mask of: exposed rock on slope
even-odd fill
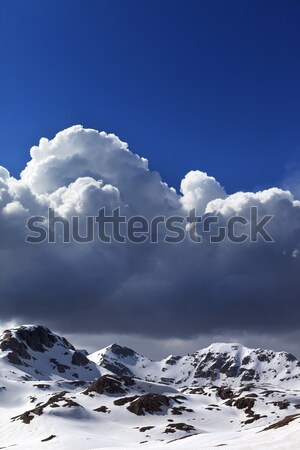
[[[83,393],[87,395],[90,395],[95,393],[100,394],[104,394],[104,393],[112,395],[119,394],[124,394],[128,391],[128,387],[133,385],[136,383],[132,379],[125,377],[120,378],[120,377],[112,375],[103,375],[92,382],[88,388]]]
[[[25,326],[5,331],[0,338],[0,415],[1,445],[6,448],[11,447],[22,450],[40,450],[43,441],[48,448],[64,448],[65,450],[107,448],[113,443],[115,449],[136,448],[147,443],[148,450],[154,450],[170,443],[179,450],[225,446],[241,449],[272,448],[269,443],[279,441],[296,449],[300,438],[300,418],[299,363],[292,355],[283,352],[277,353],[265,350],[252,350],[235,344],[216,344],[187,356],[171,356],[161,361],[154,362],[125,347],[114,344],[88,357],[86,352],[77,350],[65,339],[40,326]],[[290,429],[296,438],[292,440],[289,433]]]
[[[186,386],[219,385],[226,384],[236,386],[250,382],[261,383],[271,383],[275,385],[292,385],[300,381],[300,364],[294,356],[289,353],[258,349],[250,349],[238,344],[213,344],[190,355],[184,356],[171,356],[161,361],[153,361],[127,348],[114,344],[89,356],[89,358],[101,367],[105,368],[120,376],[127,375],[148,381],[164,383],[164,384],[182,387]]]
[[[164,411],[164,407],[170,407],[170,398],[164,395],[154,394],[146,394],[141,396],[132,402],[127,408],[131,412],[137,415],[145,415],[146,413],[151,414],[160,413]]]
[[[99,375],[99,369],[82,353],[74,348],[66,339],[55,334],[45,327],[39,326],[23,326],[4,331],[0,337],[0,349],[2,353],[1,357],[8,360],[8,362],[18,367],[33,378],[46,380],[56,375],[64,375],[64,378],[73,379],[90,380]]]

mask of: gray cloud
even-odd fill
[[[141,335],[165,340],[176,339],[197,339],[197,335],[214,336],[241,336],[245,333],[272,336],[296,332],[298,328],[300,288],[299,276],[300,222],[300,203],[295,200],[291,192],[275,188],[255,193],[236,193],[229,196],[216,180],[199,171],[192,171],[183,178],[180,195],[163,183],[158,173],[149,171],[147,161],[129,151],[128,147],[115,136],[76,126],[59,133],[53,140],[42,139],[39,146],[31,148],[31,159],[18,180],[11,177],[6,169],[0,168],[0,294],[2,319],[23,322],[39,322],[68,333],[87,332],[106,334]],[[81,245],[75,243],[30,245],[25,242],[27,219],[33,215],[46,215],[49,207],[67,218],[77,215],[83,219],[88,214],[95,215],[104,205],[109,212],[118,206],[127,217],[138,213],[150,219],[157,215],[184,215],[193,207],[200,213],[217,213],[223,221],[235,214],[249,216],[250,206],[258,206],[260,215],[269,214],[274,216],[269,228],[275,243],[260,242],[237,245],[225,241],[221,244],[213,245],[207,242],[196,244],[186,240],[178,245],[158,244],[102,244],[97,241],[91,244]]]

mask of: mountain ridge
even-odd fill
[[[284,383],[290,384],[295,380],[300,379],[300,363],[295,356],[287,352],[278,352],[260,348],[252,349],[237,343],[214,343],[185,356],[170,355],[160,361],[154,361],[140,354],[129,348],[117,344],[113,344],[89,355],[89,359],[96,363],[99,367],[103,367],[119,375],[128,375],[138,378],[156,382],[163,382],[183,386],[187,383],[194,385],[210,383],[224,383],[239,384],[252,381],[265,383],[270,382],[277,384]],[[179,372],[184,372],[190,375],[180,378],[174,376],[174,367],[177,367]]]
[[[170,355],[160,361],[153,361],[129,348],[115,343],[87,356],[63,337],[40,325],[28,325],[5,330],[0,337],[0,448],[14,447],[18,450],[38,450],[47,443],[47,448],[61,450],[123,450],[127,448],[138,450],[145,446],[149,450],[162,450],[166,444],[172,443],[171,449],[186,450],[213,449],[224,444],[233,449],[248,450],[260,448],[296,448],[300,440],[300,400],[299,361],[290,353],[259,349],[250,349],[239,344],[216,343],[185,356]],[[252,370],[250,377],[242,378]]]
[[[0,350],[9,362],[19,367],[31,375],[45,374],[38,365],[36,361],[40,361],[43,355],[52,356],[47,359],[52,365],[53,374],[65,373],[70,378],[78,378],[77,369],[84,372],[89,380],[97,375],[101,368],[120,376],[128,376],[139,379],[182,387],[209,384],[225,384],[239,385],[245,382],[253,382],[277,384],[291,384],[295,381],[300,380],[300,363],[295,356],[287,352],[278,352],[261,348],[253,349],[238,343],[229,343],[217,342],[187,355],[170,355],[160,360],[153,360],[140,354],[128,347],[115,343],[90,354],[82,350],[78,350],[65,338],[40,325],[24,325],[5,330],[0,336]],[[91,376],[87,376],[88,372],[92,372]]]

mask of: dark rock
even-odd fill
[[[258,420],[264,417],[268,417],[264,415],[264,416],[259,415],[261,414],[254,414],[251,418],[244,421],[245,426],[246,425],[254,423],[253,422]]]
[[[105,368],[113,373],[119,377],[126,376],[133,378],[134,376],[133,372],[124,365],[121,363],[117,361],[111,362],[105,358],[101,361],[101,366]]]
[[[69,392],[65,391],[62,391],[50,397],[46,403],[42,403],[38,404],[35,408],[11,419],[12,421],[19,420],[23,421],[23,423],[28,424],[33,420],[35,415],[40,416],[42,415],[45,408],[49,406],[52,407],[57,407],[59,402],[64,401],[63,407],[81,407],[78,403],[71,401],[73,400],[64,397]]]
[[[264,353],[259,353],[257,356],[258,360],[261,362],[270,362],[270,358]]]
[[[255,404],[255,399],[247,397],[242,397],[237,399],[233,402],[233,406],[234,406],[239,409],[248,409],[248,410],[252,409]]]
[[[182,415],[183,412],[189,412],[191,413],[195,411],[189,408],[184,407],[186,406],[181,406],[179,407],[173,407],[171,410],[171,414],[176,415]]]
[[[83,387],[87,385],[87,382],[80,380],[76,380],[67,382],[64,383],[68,386]]]
[[[190,425],[183,423],[171,423],[170,425],[169,423],[164,433],[173,433],[177,431],[183,431],[188,432],[195,431],[195,428],[191,425]]]
[[[111,350],[115,355],[120,356],[124,358],[129,357],[137,357],[137,355],[135,351],[131,349],[124,346],[121,346],[117,344],[112,344],[110,348],[111,348]]]
[[[217,388],[217,394],[222,400],[226,400],[232,398],[234,394],[232,390],[228,388],[224,387],[221,387]]]
[[[221,356],[216,357],[215,362],[211,365],[211,369],[215,370],[216,369],[220,371],[222,373],[226,373],[226,372],[231,364],[231,363],[232,362],[228,361],[229,357],[229,355],[225,354],[219,355]]]
[[[261,432],[266,431],[268,431],[272,429],[277,429],[287,425],[289,425],[289,423],[300,417],[300,415],[299,414],[295,414],[293,415],[289,415],[287,416],[283,419],[263,429]]]
[[[178,361],[182,358],[179,356],[171,356],[167,361],[166,359],[166,364],[171,365],[176,365],[177,361]]]
[[[194,388],[187,388],[188,393],[191,394],[205,394],[205,392],[203,388],[201,387],[198,387]]]
[[[184,402],[182,401],[186,401],[188,399],[185,396],[181,395],[177,395],[171,398],[173,399],[173,400],[180,404]]]
[[[227,369],[225,373],[227,377],[237,377],[239,374],[239,366],[234,364],[232,365]]]
[[[9,362],[15,365],[21,366],[25,366],[25,363],[23,362],[17,354],[13,352],[9,352],[7,356]],[[27,368],[28,366],[28,364],[26,364]]]
[[[290,404],[287,400],[285,400],[283,401],[273,402],[274,406],[280,407],[278,408],[280,409],[287,409]]]
[[[110,413],[110,410],[105,406],[101,406],[95,409],[94,410],[94,411],[104,413]]]
[[[161,380],[161,383],[169,385],[172,384],[174,384],[174,380],[175,382],[174,378],[161,377],[160,382]]]
[[[242,382],[256,380],[260,378],[254,369],[245,369],[241,368],[240,371],[243,372],[241,379]]]
[[[162,407],[169,407],[170,403],[170,399],[167,396],[158,394],[146,394],[141,396],[130,404],[127,408],[130,412],[140,416],[146,413],[153,414],[162,412]]]
[[[51,440],[55,438],[56,436],[57,435],[52,435],[47,438],[41,440],[41,442],[46,442]]]
[[[126,404],[131,402],[135,400],[140,397],[138,395],[134,395],[136,396],[124,397],[120,398],[114,401],[114,405],[119,406],[124,406]]]
[[[69,407],[67,408],[76,407],[80,407],[81,409],[81,405],[80,405],[76,402],[71,399],[65,399],[65,404],[61,405],[64,407]]]
[[[245,385],[244,385],[240,388],[238,392],[239,392],[239,394],[243,393],[244,392],[251,391],[251,389],[255,387],[255,384],[254,383],[250,383]]]
[[[185,407],[173,407],[171,410],[171,414],[176,415],[182,415],[183,411],[184,413]]]
[[[141,432],[145,432],[150,430],[154,428],[154,426],[144,426],[146,427],[142,427],[138,430]]]
[[[73,354],[72,357],[72,361],[71,361],[73,365],[80,366],[86,366],[90,364],[90,362],[88,358],[82,353],[81,352],[76,350]]]
[[[30,422],[34,419],[34,415],[30,412],[32,411],[26,411],[26,412],[18,416],[12,418],[13,422],[15,420],[20,420],[25,424],[30,424]]]
[[[19,341],[16,337],[13,337],[12,332],[9,330],[5,330],[2,339],[0,343],[0,350],[4,351],[11,350],[13,354],[21,358],[28,360],[32,359],[31,358],[30,354],[28,352],[28,348],[24,343]]]
[[[130,377],[126,376],[122,376],[121,379],[121,380],[125,385],[127,387],[131,387],[135,385],[136,384],[135,380]]]
[[[287,361],[292,362],[296,361],[297,359],[295,356],[290,353],[286,353],[286,357]]]
[[[276,393],[280,393],[280,391],[272,390],[266,390],[262,392],[262,395],[266,397],[268,397],[273,394]]]
[[[25,327],[21,327],[17,330],[16,334],[18,338],[25,342],[28,346],[30,348],[34,351],[45,352],[45,347],[52,348],[57,341],[57,337],[52,334],[50,330],[46,328],[41,326],[37,326],[32,329],[29,329]]]
[[[249,356],[245,356],[242,361],[242,365],[246,365],[250,363],[251,361],[251,357]]]
[[[28,327],[24,326],[13,330],[5,330],[2,335],[0,345],[0,350],[5,351],[9,350],[8,359],[12,364],[28,367],[30,366],[24,361],[33,359],[36,360],[36,358],[31,356],[28,349],[30,349],[35,352],[44,352],[53,347],[55,343],[60,343],[66,347],[75,350],[71,344],[64,338],[60,338],[55,335],[48,329],[42,326]]]
[[[70,366],[65,365],[58,362],[56,359],[52,358],[51,357],[50,362],[54,364],[54,368],[56,368],[57,369],[59,373],[65,373],[66,370],[70,370]]]
[[[125,394],[126,392],[124,387],[124,383],[121,378],[113,375],[103,375],[92,382],[88,388],[82,394],[88,395],[92,393],[105,394],[109,394],[113,395],[118,394]]]

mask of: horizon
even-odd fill
[[[277,353],[292,353],[296,358],[300,360],[297,350],[298,346],[296,343],[294,346],[295,351],[288,351],[284,346],[281,348],[278,342],[279,347],[275,348],[271,346],[252,346],[234,340],[205,342],[207,344],[201,346],[202,339],[198,339],[199,345],[197,346],[196,342],[189,343],[182,347],[183,342],[179,343],[166,342],[165,345],[158,341],[154,344],[145,339],[143,343],[138,340],[133,339],[133,343],[138,347],[136,348],[132,346],[129,338],[129,344],[123,343],[128,341],[128,337],[120,335],[114,337],[118,339],[115,341],[113,336],[107,336],[88,334],[79,335],[77,334],[66,334],[62,333],[58,330],[51,330],[47,325],[37,324],[25,324],[9,323],[6,325],[0,324],[0,335],[7,330],[16,330],[21,327],[41,327],[49,329],[53,333],[66,338],[77,349],[86,351],[90,356],[113,345],[117,345],[131,349],[137,353],[150,359],[155,362],[170,356],[186,356],[215,345],[238,345],[250,350],[256,350],[260,349],[273,351]],[[174,349],[179,348],[185,349],[178,353],[168,353],[168,349]],[[80,345],[84,342],[84,346]],[[159,346],[159,351],[156,350]]]

